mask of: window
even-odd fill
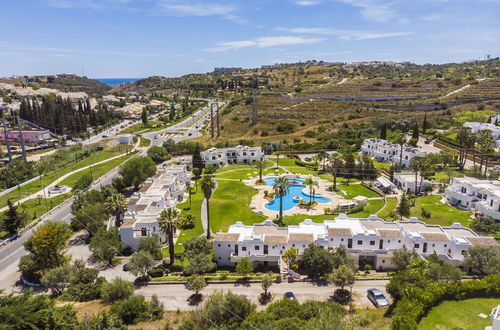
[[[370,241],[370,245],[375,245],[375,241]]]
[[[242,247],[242,251],[246,251],[248,249],[246,247]]]
[[[221,260],[221,257],[219,255],[218,259]]]
[[[255,250],[260,250],[260,246],[255,246]]]
[[[462,250],[461,254],[464,255],[466,254],[466,251],[464,250]]]
[[[341,238],[341,242],[345,241],[344,240],[344,238]],[[332,240],[333,242],[333,239]]]
[[[387,240],[387,243],[390,243],[390,240]]]
[[[447,246],[447,244],[444,244],[445,249]]]
[[[231,247],[231,244],[228,244],[228,247]]]
[[[363,243],[363,241],[362,240],[358,240],[357,244],[360,245],[364,244]]]
[[[414,246],[415,249],[418,249],[419,248],[419,244],[417,242]]]
[[[218,247],[221,247],[221,244],[218,244]]]
[[[304,245],[301,247],[305,248],[307,246]]]
[[[142,228],[141,231],[141,236],[147,236],[147,232],[146,228]]]
[[[385,263],[385,260],[382,260],[382,263]]]
[[[333,241],[333,238],[331,238],[331,241]]]
[[[292,244],[292,247],[295,247],[295,244]]]
[[[401,243],[401,240],[398,240],[398,243]]]
[[[432,247],[435,247],[435,244],[432,244]]]

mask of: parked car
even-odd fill
[[[369,300],[377,307],[382,307],[387,306],[389,305],[388,301],[381,291],[377,289],[372,288],[367,290],[368,294],[367,295]]]
[[[425,139],[424,143],[426,144],[430,144],[432,141],[432,139],[430,138],[426,138],[428,139]]]
[[[284,297],[284,298],[292,300],[296,300],[296,298],[293,292],[285,292]]]
[[[102,135],[102,138],[108,138],[108,135]]]

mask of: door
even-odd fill
[[[238,244],[235,244],[235,248],[234,253],[235,256],[238,256]]]
[[[352,248],[352,239],[348,239],[348,248]]]
[[[379,249],[382,250],[383,248],[383,242],[382,238],[379,242]]]
[[[423,253],[427,253],[427,243],[424,243],[423,246]]]
[[[264,245],[264,255],[267,255],[268,253],[268,245]]]

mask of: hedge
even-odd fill
[[[298,166],[309,168],[316,169],[318,168],[318,164],[313,162],[307,162],[300,160],[295,160],[295,164]]]
[[[429,310],[443,301],[448,300],[459,300],[477,298],[496,298],[500,297],[500,274],[495,274],[487,276],[480,280],[476,280],[464,281],[456,284],[448,283],[433,282],[427,287],[411,286],[406,289],[403,298],[398,301],[393,311],[392,322],[392,329],[405,330],[416,329],[419,321],[426,315]]]

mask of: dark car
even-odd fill
[[[377,289],[372,288],[367,290],[367,295],[369,300],[377,307],[382,307],[387,306],[389,305],[388,301],[381,291]]]
[[[292,300],[296,300],[296,298],[293,292],[287,292],[284,294],[284,298]]]
[[[432,139],[430,138],[426,138],[428,139],[425,139],[424,143],[426,144],[430,144],[432,141]]]

